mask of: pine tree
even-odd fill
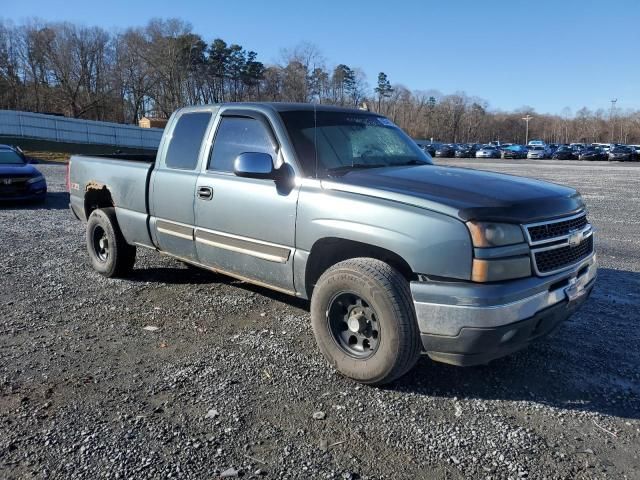
[[[378,74],[378,82],[377,86],[374,90],[378,96],[378,113],[381,109],[382,100],[391,96],[394,91],[387,76],[383,71]]]

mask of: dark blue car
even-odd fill
[[[47,190],[47,186],[45,178],[36,168],[29,164],[26,158],[19,150],[7,145],[0,145],[0,201],[24,201],[28,200],[39,201],[45,201]]]

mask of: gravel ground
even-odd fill
[[[566,162],[445,160],[441,162],[537,177],[578,187],[586,198],[597,233],[601,276],[590,301],[552,336],[523,351],[485,366],[464,369],[433,363],[424,357],[410,374],[387,388],[362,387],[335,374],[314,347],[307,303],[203,271],[194,270],[151,251],[140,251],[134,276],[126,280],[107,280],[90,270],[83,243],[83,226],[67,212],[63,165],[40,165],[52,191],[45,206],[0,207],[0,478],[252,478],[372,479],[377,478],[640,479],[640,165]]]

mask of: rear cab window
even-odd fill
[[[173,130],[171,139],[165,157],[165,166],[172,169],[189,170],[194,170],[197,166],[199,153],[205,133],[212,115],[212,112],[195,112],[193,113],[184,113],[179,117]]]

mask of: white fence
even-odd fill
[[[149,129],[114,123],[75,119],[50,115],[16,111],[0,110],[0,136],[17,137],[65,143],[103,145],[141,149],[158,149],[163,130],[155,128]]]

